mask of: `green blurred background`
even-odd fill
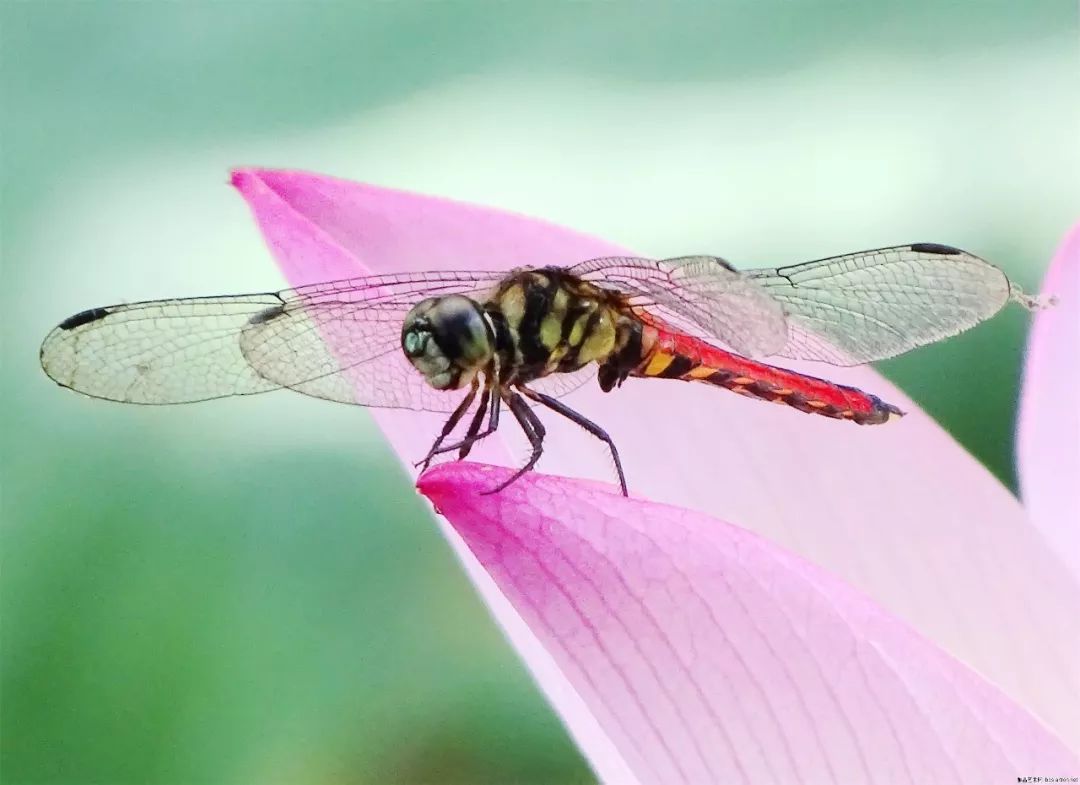
[[[1058,239],[1079,212],[1075,2],[1006,2],[728,0],[708,3],[572,3],[6,2],[0,4],[3,313],[2,774],[5,783],[566,783],[591,781],[590,772],[480,604],[399,466],[364,412],[284,394],[173,409],[126,408],[83,399],[52,386],[37,367],[37,345],[51,325],[78,309],[123,300],[278,288],[281,281],[239,198],[224,185],[230,164],[296,167],[498,205],[553,219],[655,255],[716,252],[744,265],[774,264],[898,242],[930,240],[956,244],[995,260],[1026,286],[1036,286]],[[1026,318],[1015,309],[985,327],[882,368],[1004,481],[1013,486],[1012,435]]]

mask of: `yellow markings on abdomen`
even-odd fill
[[[658,352],[653,355],[644,371],[644,376],[656,376],[661,374],[674,360],[674,355]]]

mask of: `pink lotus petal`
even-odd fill
[[[618,442],[634,493],[735,521],[825,567],[1002,688],[1011,698],[1037,714],[1076,750],[1080,745],[1080,594],[1009,492],[906,397],[869,368],[842,369],[791,362],[793,367],[867,389],[910,412],[900,423],[866,429],[755,402],[702,385],[635,379],[607,396],[591,385],[568,396],[569,404],[600,421]],[[608,243],[517,215],[310,174],[264,170],[240,170],[233,180],[252,208],[273,253],[293,285],[376,272],[434,269],[500,269],[529,264],[561,264],[625,251]],[[600,774],[615,783],[605,767],[618,761],[598,726],[559,677],[558,669],[530,646],[530,634],[455,535],[444,528],[489,603]],[[612,481],[609,460],[590,438],[559,417],[546,417],[549,449],[540,466],[545,471]],[[381,410],[374,415],[406,464],[423,456],[442,420],[436,415]],[[501,440],[513,431],[506,427],[474,457],[504,465],[518,462],[520,454]],[[703,250],[679,248],[672,255]]]
[[[1080,760],[1034,718],[970,670],[945,654],[833,576],[751,533],[696,512],[617,496],[608,487],[533,473],[499,494],[481,495],[509,474],[506,468],[459,463],[437,467],[420,478],[419,488],[452,524],[560,666],[642,782],[659,783],[842,783],[1013,782],[1018,775],[1080,776]]]
[[[1043,284],[1043,294],[1057,296],[1057,306],[1038,313],[1030,336],[1017,447],[1023,498],[1032,520],[1078,577],[1080,573],[1080,428],[1080,224],[1076,224],[1062,243]]]

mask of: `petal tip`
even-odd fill
[[[248,192],[260,178],[261,173],[266,170],[255,167],[235,167],[230,170],[229,177],[229,184],[242,193]]]
[[[450,464],[443,464],[426,470],[416,479],[416,487],[419,492],[435,504],[436,497],[443,495],[449,486],[453,484],[453,479],[446,477],[446,468]]]
[[[481,496],[493,503],[505,502],[518,505],[529,505],[533,493],[571,497],[577,494],[602,494],[605,498],[610,496],[613,504],[631,502],[636,505],[651,505],[656,503],[633,495],[626,498],[616,484],[530,471],[496,493],[490,493],[510,477],[514,470],[507,467],[467,461],[455,461],[436,466],[423,473],[416,481],[417,490],[431,502],[442,515],[444,510],[455,509],[461,504],[471,508],[483,506],[484,502],[470,497]]]
[[[440,501],[461,494],[483,492],[487,485],[497,483],[499,471],[508,472],[508,470],[490,465],[470,462],[453,462],[435,466],[421,474],[416,483],[417,490],[437,506]]]

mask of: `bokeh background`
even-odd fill
[[[246,164],[301,168],[511,208],[590,231],[651,255],[715,252],[746,266],[771,265],[899,242],[931,240],[959,245],[997,262],[1025,286],[1036,287],[1057,241],[1080,210],[1076,5],[1073,0],[860,2],[856,0],[588,3],[1,2],[0,7],[2,294],[2,776],[5,783],[578,783],[592,775],[472,592],[398,463],[363,411],[282,394],[171,409],[130,408],[86,400],[54,387],[37,368],[37,346],[51,325],[79,309],[123,300],[274,289],[282,283],[240,199],[225,184],[229,165]],[[1012,436],[1027,317],[1014,308],[974,333],[881,366],[1003,481],[1013,487]]]

